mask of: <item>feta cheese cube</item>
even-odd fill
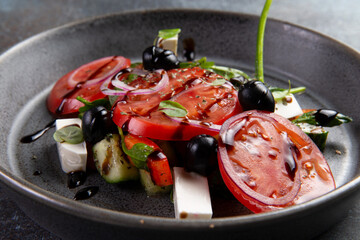
[[[84,142],[77,144],[61,143],[57,142],[58,153],[62,169],[66,173],[77,171],[86,171],[87,155],[86,143]],[[73,125],[77,125],[81,128],[82,121],[78,118],[72,118],[68,119],[56,119],[56,130],[60,129],[67,126]]]
[[[198,174],[194,172],[187,172],[182,168],[178,167],[174,167],[174,188],[173,195],[175,211],[175,217],[178,219],[211,219],[212,215],[212,209],[210,195],[207,178]]]
[[[275,113],[282,116],[286,118],[292,118],[299,115],[303,114],[303,112],[299,104],[295,98],[293,94],[289,94],[283,99],[275,102]]]
[[[169,50],[170,50],[176,54],[174,55],[177,55],[178,41],[178,35],[175,36],[167,39],[159,38],[157,42],[157,46],[164,49]]]

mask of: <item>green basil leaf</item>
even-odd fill
[[[118,128],[121,139],[122,149],[125,154],[130,157],[132,161],[137,168],[142,169],[148,170],[147,164],[147,160],[148,156],[155,150],[153,148],[143,143],[135,143],[131,149],[129,149],[126,147],[124,139],[125,139],[123,132],[121,128]]]
[[[163,112],[167,115],[171,117],[184,117],[187,115],[188,111],[180,104],[176,102],[168,100],[166,100],[159,103],[159,110]]]
[[[210,62],[206,60],[208,59],[206,57],[202,57],[202,58],[198,60],[199,66],[204,69],[209,69],[214,66],[214,62]]]
[[[316,126],[321,126],[319,122],[318,123],[315,117],[315,115],[316,111],[312,111],[305,113],[300,116],[296,119],[295,118],[292,122],[296,124],[301,123],[305,123],[310,124]],[[352,118],[344,115],[340,113],[338,113],[332,120],[322,127],[331,127],[338,126],[344,123],[348,123],[352,121]]]
[[[226,83],[228,81],[224,78],[218,78],[212,82],[211,85],[216,86],[220,86]]]
[[[177,35],[181,32],[181,29],[177,28],[175,29],[167,29],[159,30],[158,35],[159,38],[168,39],[176,36]]]
[[[240,70],[232,68],[221,66],[217,66],[215,65],[211,67],[210,70],[220,75],[229,80],[230,79],[235,77],[242,76],[247,79],[251,79],[250,78],[247,74]]]
[[[317,111],[312,111],[305,113],[300,116],[297,118],[291,121],[296,124],[299,123],[305,123],[316,126],[317,124],[318,126],[317,120],[316,122],[314,113]]]
[[[135,62],[131,64],[130,67],[131,68],[135,68],[142,64],[142,62]]]
[[[79,96],[76,99],[84,104],[85,106],[79,108],[79,113],[83,113],[88,110],[94,107],[99,106],[103,106],[109,110],[111,109],[111,105],[108,99],[104,98],[95,100],[91,102]]]
[[[352,122],[352,118],[344,115],[340,113],[338,113],[335,118],[334,118],[328,123],[327,123],[325,127],[331,127],[338,126],[344,123],[347,123]]]
[[[269,89],[272,93],[275,101],[277,101],[281,100],[287,96],[287,95],[291,94],[295,94],[304,92],[307,89],[304,87],[291,88],[290,81],[289,82],[289,88],[287,89],[285,89],[277,87],[270,87]]]
[[[194,62],[180,62],[179,67],[182,68],[190,68],[195,67],[197,66],[197,62],[196,61]]]
[[[183,62],[179,64],[180,69],[181,68],[184,68],[199,67],[203,69],[210,69],[214,66],[214,62],[210,61],[209,60],[208,62],[206,57],[202,57],[201,59],[191,62]]]
[[[63,143],[65,142],[71,144],[78,144],[83,142],[84,141],[82,129],[80,127],[73,125],[72,125],[60,129],[55,132],[53,136],[54,140],[58,142]]]
[[[154,150],[153,148],[149,146],[144,143],[135,143],[131,149],[127,149],[126,147],[126,151],[124,151],[131,159],[137,168],[144,169],[148,170],[147,165],[147,161],[148,157]]]
[[[130,83],[139,77],[139,75],[131,73],[131,74],[128,75],[126,79],[123,80],[124,83],[129,84]]]

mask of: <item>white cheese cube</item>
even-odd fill
[[[77,171],[86,171],[87,155],[86,143],[84,142],[77,144],[61,143],[57,142],[57,147],[62,170],[66,173]],[[81,119],[77,118],[72,118],[68,119],[56,119],[56,130],[60,129],[67,126],[73,125],[77,125],[81,128],[82,123]]]
[[[178,219],[211,219],[212,215],[212,209],[210,195],[207,178],[196,173],[192,172],[187,172],[182,168],[178,167],[174,167],[174,188],[173,195],[175,211],[175,217]]]
[[[158,38],[157,45],[159,47],[168,50],[170,50],[176,54],[174,55],[177,55],[178,41],[178,35],[175,36],[171,38],[166,39],[160,38]]]
[[[275,113],[282,116],[286,118],[292,118],[299,115],[303,114],[303,112],[299,104],[295,98],[293,94],[289,94],[283,99],[275,102]]]

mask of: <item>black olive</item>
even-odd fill
[[[151,46],[151,47],[146,48],[144,52],[143,53],[143,65],[144,69],[151,71],[153,70],[160,69],[170,70],[171,69],[178,68],[180,62],[176,56],[172,51],[163,49],[155,46]]]
[[[188,142],[187,147],[187,151],[184,166],[187,171],[192,171],[200,174],[204,176],[208,176],[216,169],[217,165],[217,141],[214,137],[207,135],[203,134],[194,137]]]
[[[314,115],[315,116],[315,120],[318,122],[320,126],[328,126],[331,121],[337,116],[338,112],[334,110],[326,109],[318,109]]]
[[[275,108],[275,101],[271,91],[267,88],[263,82],[254,80],[248,81],[241,77],[237,78],[234,78],[230,80],[233,84],[239,88],[238,95],[239,102],[242,107],[244,111],[249,110],[262,110],[272,112],[274,112]]]
[[[83,116],[82,121],[82,128],[85,141],[89,142],[90,144],[94,144],[102,140],[108,133],[112,132],[114,128],[114,124],[112,121],[110,113],[105,107],[101,106],[96,106],[86,111]]]

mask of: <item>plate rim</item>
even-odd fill
[[[75,213],[80,213],[79,217],[98,222],[107,223],[118,226],[149,227],[161,225],[170,228],[184,228],[209,229],[209,224],[215,224],[215,226],[224,226],[229,227],[241,224],[252,224],[260,222],[269,221],[287,216],[291,216],[299,213],[306,209],[310,210],[326,203],[330,200],[335,200],[341,198],[348,193],[351,193],[360,189],[360,176],[355,178],[325,195],[307,202],[276,211],[264,213],[238,216],[215,218],[208,220],[196,220],[196,224],[191,220],[180,220],[173,218],[150,216],[107,209],[77,202],[62,196],[46,190],[15,175],[0,166],[0,180],[8,187],[20,194],[25,195],[38,202],[71,215],[75,215]],[[39,33],[31,37],[27,38],[2,52],[0,56],[0,63],[9,56],[38,40],[53,34],[61,34],[61,32],[74,27],[83,25],[109,18],[120,17],[123,15],[148,13],[149,12],[195,12],[202,12],[236,16],[242,16],[259,19],[257,15],[217,10],[211,10],[189,9],[184,8],[180,9],[164,9],[142,10],[134,10],[108,14],[83,19],[71,22]],[[350,46],[327,35],[299,25],[276,19],[270,18],[267,21],[279,24],[286,24],[318,36],[342,48],[360,59],[360,52]],[[95,217],[96,213],[100,213]],[[117,221],[112,220],[117,219]]]

